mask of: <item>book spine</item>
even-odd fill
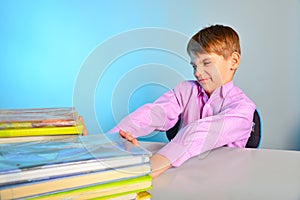
[[[56,179],[51,180],[37,183],[30,184],[16,185],[14,187],[1,189],[0,186],[0,199],[17,199],[19,198],[54,195],[54,196],[71,192],[71,193],[75,193],[80,192],[87,190],[91,190],[104,188],[108,188],[116,186],[124,186],[127,184],[143,182],[147,181],[148,183],[151,179],[151,177],[147,175],[151,170],[149,164],[143,164],[145,165],[127,167],[116,170],[113,169],[101,172],[92,173],[83,175],[64,178]]]
[[[44,135],[42,136],[51,135],[58,135],[77,134],[81,134],[83,130],[83,126],[84,125],[80,124],[76,126],[64,127],[53,127],[33,128],[28,128],[18,129],[20,128],[8,129],[0,130],[0,137],[12,137],[31,136],[37,136]]]
[[[56,199],[87,199],[104,197],[116,194],[120,194],[128,192],[148,190],[152,188],[152,177],[148,175],[144,176],[141,176],[136,178],[132,178],[124,180],[110,182],[105,184],[94,185],[76,189],[64,191],[56,193],[49,194],[38,196],[39,197],[29,198],[30,199],[49,199],[47,200]]]

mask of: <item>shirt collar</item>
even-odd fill
[[[220,93],[222,96],[222,98],[225,98],[228,92],[232,89],[234,85],[233,86],[233,81],[231,81],[225,84],[220,87],[221,91]]]
[[[231,81],[227,83],[218,88],[214,91],[212,95],[214,95],[216,93],[220,94],[221,98],[225,98],[228,92],[232,89],[234,85],[233,86],[233,81]],[[200,86],[199,82],[198,84],[199,91],[198,94],[200,96],[207,96],[207,94],[205,92],[204,88]]]
[[[198,87],[198,96],[201,96],[206,95],[204,88],[202,87],[201,86],[198,82],[196,82]]]

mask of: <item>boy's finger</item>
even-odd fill
[[[138,143],[137,139],[132,136],[131,134],[126,132],[122,130],[120,130],[119,133],[122,137],[131,142],[135,145],[139,144]]]
[[[120,129],[119,134],[124,138],[126,138],[127,133],[125,131],[121,130]]]
[[[122,130],[120,130],[119,133],[123,138],[128,139],[132,137],[131,134],[128,133]]]
[[[135,139],[131,142],[135,145],[138,145],[138,140],[134,138]]]
[[[82,116],[80,116],[78,117],[79,121],[83,124],[83,131],[82,135],[84,136],[88,135],[88,131],[86,127]]]

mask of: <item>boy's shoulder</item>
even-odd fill
[[[197,81],[191,80],[185,80],[180,82],[179,82],[176,87],[183,88],[190,88],[199,87],[199,83]]]
[[[239,87],[233,84],[233,85],[230,91],[229,92],[229,96],[233,95],[234,96],[246,96],[247,97],[246,93]]]
[[[200,86],[198,82],[196,81],[190,80],[187,80],[180,82],[172,89],[176,92],[178,92],[182,94],[187,95],[190,93],[198,93],[200,89]]]
[[[250,104],[256,105],[255,104],[246,94],[242,89],[237,86],[233,85],[233,86],[229,92],[228,93],[227,97],[229,98],[226,98],[231,100],[231,101],[243,103]]]
[[[178,96],[185,97],[190,97],[198,94],[200,90],[199,83],[197,81],[187,80],[179,83],[173,88],[173,92],[175,92]]]

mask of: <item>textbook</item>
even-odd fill
[[[24,184],[17,184],[4,187],[0,187],[0,199],[14,199],[21,198],[55,192],[77,188],[85,187],[97,184],[110,182],[115,181],[115,182],[124,179],[134,178],[139,176],[143,176],[149,174],[151,170],[149,163],[145,164],[119,168],[117,169],[112,169],[90,173],[87,173],[79,175],[58,178]]]
[[[79,122],[76,126],[56,127],[51,127],[31,128],[20,128],[6,129],[0,130],[0,137],[7,137],[34,136],[56,135],[62,135],[77,134],[82,134],[83,130],[83,125],[80,123]]]
[[[30,182],[39,181],[68,176],[77,175],[95,172],[102,170],[117,169],[125,166],[134,165],[138,165],[146,163],[149,163],[149,157],[141,155],[142,156],[130,156],[117,158],[99,159],[66,163],[49,165],[38,167],[31,167],[21,169],[17,171],[17,170],[10,171],[0,174],[0,186],[5,186],[15,184]]]
[[[50,135],[32,136],[8,137],[0,137],[0,144],[7,143],[27,142],[33,141],[37,142],[42,141],[59,141],[63,142],[70,141],[77,141],[77,139],[78,135],[72,134],[70,135]]]
[[[151,198],[151,194],[150,193],[146,191],[141,191],[143,192],[138,192],[136,197],[135,200],[150,200]]]
[[[144,191],[152,189],[152,177],[148,175],[145,176],[140,176],[140,177],[123,180],[113,182],[109,182],[105,184],[94,185],[82,188],[71,190],[64,191],[50,194],[36,196],[28,199],[41,199],[54,200],[69,199],[67,200],[76,199],[90,199],[94,198],[101,199],[107,199],[122,195]]]
[[[117,196],[111,198],[107,198],[107,200],[137,200],[137,193],[132,193],[128,194]],[[97,199],[96,197],[94,200]]]
[[[50,168],[61,167],[61,169],[71,170],[66,166],[71,165],[72,167],[74,162],[85,161],[90,161],[94,166],[98,167],[97,170],[105,168],[112,168],[125,165],[125,164],[135,163],[138,161],[128,158],[140,157],[137,159],[143,162],[148,162],[151,155],[151,153],[142,147],[133,145],[132,143],[124,139],[117,133],[110,133],[108,134],[99,134],[84,136],[78,136],[77,141],[70,141],[66,142],[52,141],[24,142],[9,144],[0,144],[0,150],[1,154],[0,161],[0,178],[16,173],[26,174],[31,169],[36,168],[33,170],[44,170],[42,174],[46,177],[48,176],[47,171],[54,170]],[[9,180],[6,178],[2,178],[1,182],[4,183]],[[81,164],[88,163],[90,162],[82,162]],[[112,160],[116,158],[116,162]],[[125,161],[127,158],[127,163]],[[91,162],[96,161],[96,163]]]
[[[58,135],[81,134],[83,130],[83,125],[80,123],[79,122],[76,126],[58,127],[52,127],[32,128],[22,128],[6,129],[0,130],[0,137],[11,137],[30,136],[37,136],[54,135]]]
[[[151,198],[151,194],[149,192],[145,191],[141,191],[141,192],[125,194],[126,195],[117,195],[113,197],[107,199],[110,200],[150,200]],[[96,198],[94,199],[99,199],[97,198]]]
[[[52,135],[81,134],[83,130],[83,126],[80,122],[78,118],[78,114],[74,107],[68,107],[64,108],[42,108],[24,109],[20,109],[0,110],[0,138],[4,137],[39,136]]]
[[[29,128],[49,127],[57,126],[55,127],[66,126],[73,126],[77,124],[78,120],[78,115],[74,107],[60,107],[58,108],[41,108],[19,109],[14,109],[0,110],[0,129],[19,128]]]

